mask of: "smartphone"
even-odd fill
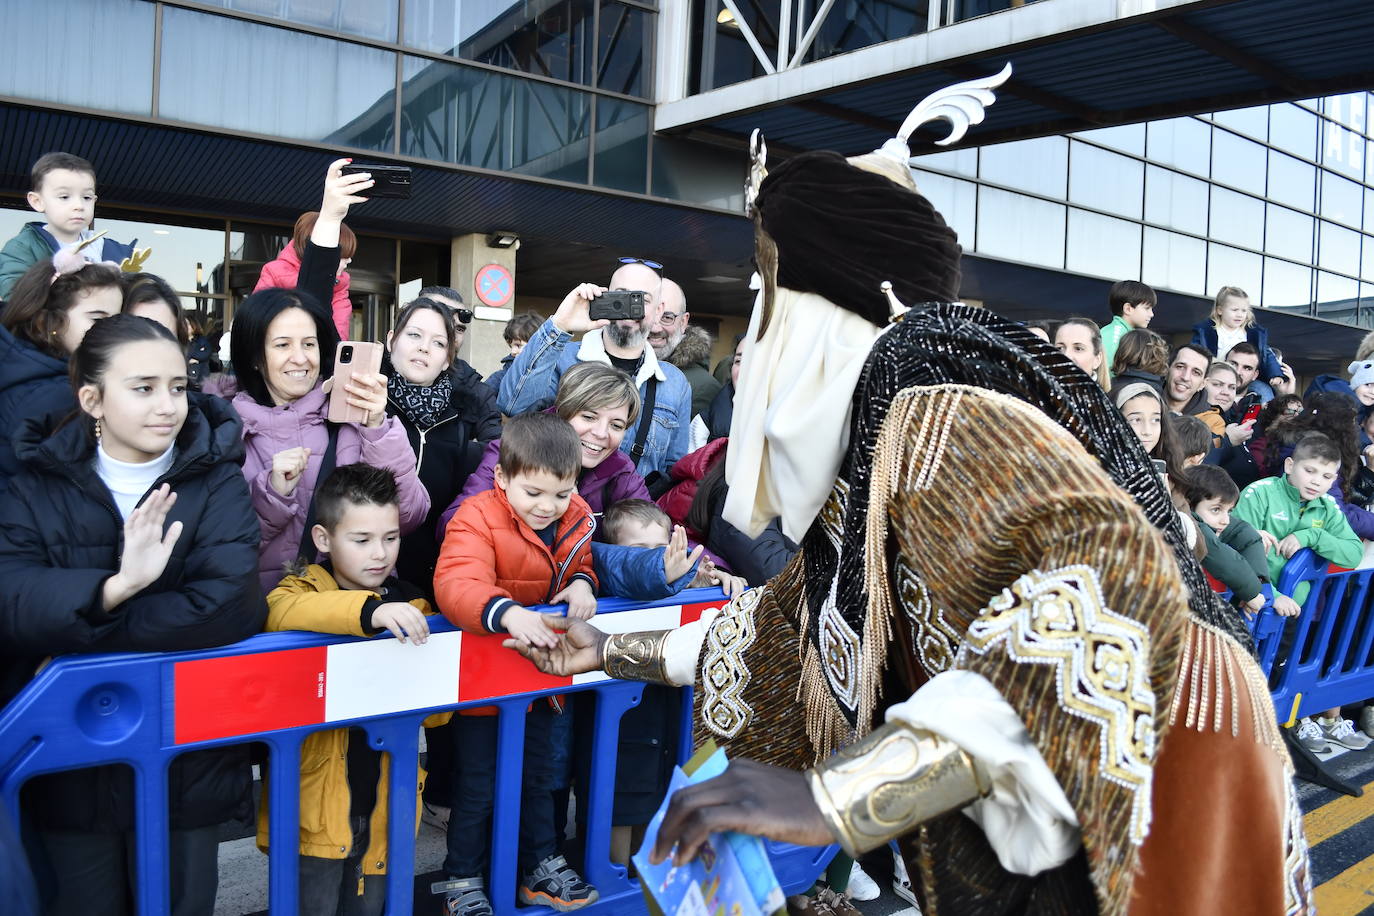
[[[645,311],[645,303],[647,294],[643,291],[621,290],[608,290],[591,300],[589,308],[589,319],[594,320],[607,319],[611,320],[632,319],[643,319]]]
[[[363,409],[352,406],[347,401],[348,395],[344,388],[354,373],[365,374],[375,374],[380,371],[384,346],[376,342],[339,341],[336,353],[332,386],[329,397],[327,420],[336,423],[365,423],[367,419],[366,413]]]
[[[1256,404],[1248,409],[1243,416],[1242,423],[1248,422],[1257,419],[1257,418],[1262,410],[1263,404]]]
[[[408,166],[401,166],[353,163],[342,168],[341,173],[346,175],[362,173],[369,173],[374,181],[374,186],[358,195],[372,199],[382,198],[405,199],[411,198],[412,168]]]

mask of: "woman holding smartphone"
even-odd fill
[[[429,497],[417,474],[415,456],[403,427],[395,418],[386,417],[387,377],[379,373],[351,371],[348,378],[332,378],[338,337],[331,315],[310,289],[271,289],[251,294],[236,311],[231,334],[231,358],[240,390],[232,402],[242,420],[246,456],[243,469],[262,529],[258,576],[265,592],[278,584],[287,565],[314,549],[307,541],[315,486],[333,467],[359,462],[392,470],[400,491],[400,525],[403,534],[422,524],[429,507]],[[301,281],[308,284],[316,273],[328,282],[337,259],[339,226],[350,204],[366,199],[355,195],[372,185],[367,175],[341,175],[345,159],[330,164],[321,213],[302,262]],[[335,397],[354,411],[354,421],[329,423],[329,389],[340,384],[344,395]]]

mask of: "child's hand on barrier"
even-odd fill
[[[551,604],[561,604],[565,602],[568,606],[566,616],[574,619],[587,620],[595,615],[597,608],[596,598],[589,583],[584,579],[579,578],[551,599]]]
[[[694,567],[704,550],[704,546],[699,545],[688,554],[685,529],[681,526],[674,526],[668,546],[664,549],[664,565],[666,582],[671,583],[685,575]]]
[[[123,549],[118,572],[105,582],[102,591],[102,603],[106,610],[111,610],[155,582],[164,572],[172,551],[183,529],[183,522],[175,521],[163,531],[167,515],[176,502],[176,495],[165,483],[150,494],[126,519],[123,526]]]
[[[1271,533],[1261,528],[1257,530],[1265,549],[1266,553],[1274,550],[1278,544],[1278,539]]]
[[[416,645],[425,643],[430,633],[428,621],[423,613],[415,606],[406,602],[389,602],[381,605],[374,610],[371,617],[371,626],[375,629],[385,629],[391,632],[399,642],[404,643],[408,641]]]
[[[588,623],[570,619],[566,633],[562,634],[552,649],[534,647],[518,639],[506,639],[502,646],[515,650],[528,659],[542,672],[561,677],[602,670],[602,648],[608,636]]]
[[[1253,615],[1259,612],[1263,607],[1265,603],[1265,596],[1261,592],[1244,604],[1244,608],[1247,614]]]
[[[1276,594],[1274,600],[1274,606],[1275,612],[1281,616],[1290,617],[1296,617],[1300,615],[1302,608],[1293,599],[1283,595]]]
[[[559,641],[559,634],[555,632],[549,624],[547,615],[519,606],[507,608],[501,618],[501,623],[510,635],[524,644],[543,649],[553,649]]]
[[[1294,534],[1290,534],[1278,542],[1275,549],[1286,559],[1290,558],[1299,550],[1303,547]]]

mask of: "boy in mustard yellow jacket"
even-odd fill
[[[430,634],[425,615],[433,612],[420,590],[392,576],[400,544],[398,491],[392,471],[354,463],[335,469],[315,491],[317,523],[310,532],[316,547],[329,558],[322,564],[310,564],[298,575],[287,575],[268,596],[267,631],[298,630],[367,637],[389,630],[400,642],[424,643]],[[370,748],[362,728],[315,731],[301,746],[299,913],[360,916],[380,914],[385,906],[386,834],[388,768],[385,756]],[[266,852],[268,845],[267,792],[258,817],[257,845]],[[442,712],[426,719],[426,726],[442,725],[452,714]],[[416,801],[418,811],[424,775],[421,769]]]

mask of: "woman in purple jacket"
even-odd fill
[[[633,459],[619,450],[626,431],[634,422],[640,410],[640,398],[633,381],[625,372],[603,364],[587,362],[571,367],[561,377],[553,411],[572,425],[582,444],[582,470],[577,483],[578,493],[598,517],[613,503],[628,498],[651,499],[644,481],[637,471]],[[500,445],[498,438],[486,446],[479,466],[468,477],[463,490],[441,517],[437,534],[441,540],[449,520],[466,498],[492,488]]]

